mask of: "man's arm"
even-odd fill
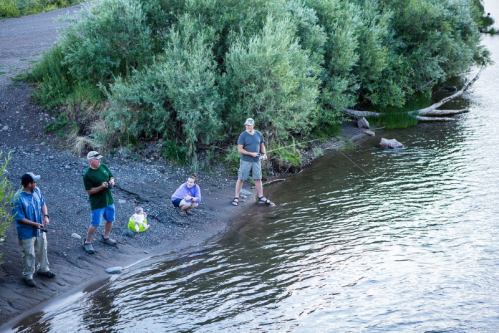
[[[48,226],[50,222],[49,220],[48,209],[46,205],[45,205],[41,207],[42,215],[43,213],[43,218],[44,226]]]
[[[105,182],[100,185],[101,186],[90,188],[92,189],[85,191],[90,195],[91,195],[99,192],[107,188],[108,188],[108,184],[109,183]]]
[[[29,225],[38,229],[44,228],[43,227],[43,225],[32,221],[26,218],[21,219],[16,221],[22,224]]]
[[[243,150],[243,145],[238,145],[238,152],[243,155],[247,155],[253,157],[257,157],[258,155],[258,153],[254,152],[249,152],[244,149]]]

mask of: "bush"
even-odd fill
[[[65,19],[71,23],[62,33],[61,45],[64,55],[63,64],[68,67],[70,73],[79,83],[94,84],[100,83],[106,85],[113,82],[115,77],[129,75],[133,69],[140,69],[149,63],[152,59],[151,54],[152,49],[151,32],[146,23],[146,17],[139,0],[95,0],[80,10],[74,18],[69,17]]]
[[[0,18],[9,18],[18,17],[22,14],[21,13],[17,5],[17,1],[15,0],[5,0],[1,2],[0,3]]]
[[[264,28],[260,34],[250,39],[247,45],[242,37],[230,49],[226,57],[226,74],[221,81],[227,101],[225,116],[230,125],[239,127],[241,120],[247,117],[256,118],[259,129],[265,132],[264,136],[270,140],[274,139],[281,141],[290,137],[291,133],[305,134],[310,131],[317,108],[318,88],[318,64],[313,62],[310,57],[310,53],[301,48],[295,36],[295,28],[289,20],[276,21],[273,17],[269,16]]]
[[[53,10],[60,8],[74,5],[83,1],[79,0],[2,0],[0,3],[0,18],[10,18],[22,16],[26,15],[30,15]]]
[[[7,231],[7,229],[11,224],[13,220],[11,215],[10,206],[12,198],[14,194],[6,176],[7,171],[7,166],[10,159],[10,154],[4,159],[4,163],[0,165],[0,246]],[[2,263],[2,255],[0,252],[0,266]],[[2,157],[2,152],[0,152],[0,160]]]
[[[60,46],[57,45],[48,51],[43,53],[41,59],[35,65],[27,76],[27,79],[32,82],[38,82],[38,90],[34,94],[34,98],[39,102],[48,107],[51,107],[61,105],[65,102],[67,96],[72,93],[76,84],[75,80],[73,78],[68,72],[68,67],[63,64],[64,55]]]
[[[196,147],[198,143],[208,144],[220,138],[221,120],[219,112],[220,97],[215,83],[216,65],[211,48],[214,36],[212,30],[185,16],[178,22],[178,28],[172,28],[167,35],[168,42],[164,52],[153,65],[141,71],[135,72],[129,82],[119,78],[109,91],[110,108],[106,113],[106,119],[112,132],[121,133],[121,140],[129,141],[130,136],[135,137],[173,139],[182,143],[192,164],[196,165]]]

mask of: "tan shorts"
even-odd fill
[[[262,178],[261,163],[260,159],[256,162],[250,162],[242,160],[240,160],[240,165],[238,173],[238,178],[243,180],[247,180],[251,171],[252,178],[255,180],[261,180]]]

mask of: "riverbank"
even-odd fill
[[[48,235],[48,254],[51,270],[57,275],[53,280],[34,275],[37,288],[30,288],[24,285],[21,276],[22,269],[21,254],[14,224],[8,228],[6,240],[0,247],[4,262],[0,267],[0,325],[44,302],[78,287],[97,276],[101,276],[107,267],[124,266],[157,254],[176,252],[202,243],[225,230],[232,217],[241,214],[254,205],[254,197],[249,197],[237,207],[230,205],[237,173],[218,165],[199,173],[199,184],[202,190],[203,201],[193,217],[180,217],[170,203],[170,195],[184,181],[189,172],[187,168],[165,164],[154,149],[145,147],[139,154],[117,153],[113,156],[105,156],[104,162],[110,167],[116,178],[116,186],[113,193],[117,209],[116,221],[111,235],[118,241],[118,247],[111,247],[99,242],[103,230],[99,229],[94,239],[95,255],[88,255],[82,248],[83,239],[72,238],[72,233],[84,237],[89,224],[89,206],[82,182],[82,176],[88,165],[85,158],[75,156],[61,149],[63,139],[56,135],[44,133],[44,127],[53,120],[52,115],[30,101],[32,90],[27,84],[11,81],[15,76],[27,68],[30,61],[37,60],[42,51],[51,47],[57,38],[56,30],[60,23],[54,23],[53,19],[80,6],[26,17],[0,21],[0,119],[0,153],[12,155],[8,167],[8,180],[17,188],[21,174],[32,171],[42,176],[39,186],[45,195],[51,219]],[[142,234],[130,235],[125,227],[135,205],[142,205],[148,214],[151,229]],[[343,130],[342,138],[324,144],[323,148],[336,147],[343,142],[363,136],[362,132],[351,124]],[[251,191],[249,184],[245,184],[245,189]]]

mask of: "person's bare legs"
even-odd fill
[[[235,194],[235,198],[239,198],[240,192],[241,191],[243,186],[244,180],[238,178],[237,182],[236,183]]]
[[[93,236],[95,233],[98,227],[99,226],[93,226],[91,225],[88,230],[87,236],[85,242],[87,243],[91,243],[92,241]]]
[[[106,220],[104,234],[104,238],[109,238],[110,234],[113,224],[112,222],[107,222]]]
[[[255,183],[255,187],[257,191],[258,197],[259,198],[263,196],[263,187],[261,179],[259,180],[254,180]]]

